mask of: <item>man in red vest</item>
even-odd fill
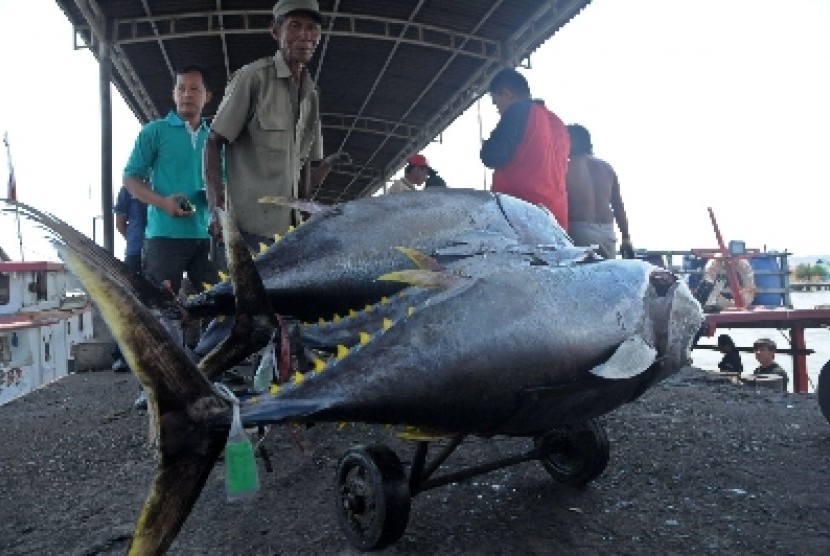
[[[549,209],[563,229],[568,230],[568,206],[565,180],[570,146],[568,133],[562,121],[544,106],[543,101],[532,99],[527,80],[514,69],[504,69],[497,73],[491,81],[488,91],[501,117],[499,122],[487,140],[483,143],[480,156],[485,166],[494,169],[492,191],[511,195]]]

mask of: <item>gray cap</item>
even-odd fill
[[[303,12],[307,13],[316,19],[321,25],[324,24],[324,18],[319,9],[319,5],[317,0],[279,0],[274,6],[272,11],[274,19],[285,16],[294,12]]]

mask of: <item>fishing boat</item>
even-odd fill
[[[73,370],[75,346],[93,337],[93,307],[85,294],[79,290],[73,290],[71,276],[63,264],[55,262],[0,261],[0,404],[6,403],[66,375]]]

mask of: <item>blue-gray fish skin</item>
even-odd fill
[[[406,246],[431,255],[437,250],[461,242],[476,243],[496,251],[515,244],[566,246],[571,245],[567,236],[548,211],[512,197],[482,191],[452,189],[444,191],[426,191],[416,195],[394,195],[366,198],[335,206],[318,214],[257,257],[255,262],[275,311],[305,320],[313,320],[322,315],[330,315],[377,301],[381,296],[393,294],[403,288],[399,284],[375,281],[377,277],[390,271],[412,267],[412,263],[396,247]],[[188,308],[195,315],[233,312],[233,296],[231,284],[223,283],[189,301]]]
[[[298,384],[285,387],[278,395],[261,397],[243,405],[243,419],[247,422],[294,420],[339,420],[416,425],[455,432],[529,434],[602,415],[641,394],[652,384],[685,365],[693,338],[703,315],[684,283],[676,281],[664,287],[653,278],[667,273],[642,261],[606,261],[569,267],[528,266],[466,279],[415,308],[413,312],[321,372],[311,372]],[[637,357],[623,357],[621,347],[632,343],[644,346]],[[531,416],[521,417],[526,404],[536,404]]]

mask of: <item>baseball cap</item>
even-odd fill
[[[274,6],[272,10],[274,19],[284,16],[294,12],[305,12],[312,16],[322,25],[324,24],[324,18],[320,11],[318,1],[316,0],[279,0]]]
[[[416,154],[410,155],[407,159],[408,163],[413,166],[421,166],[428,167],[429,165],[426,157],[419,153],[420,154]]]

